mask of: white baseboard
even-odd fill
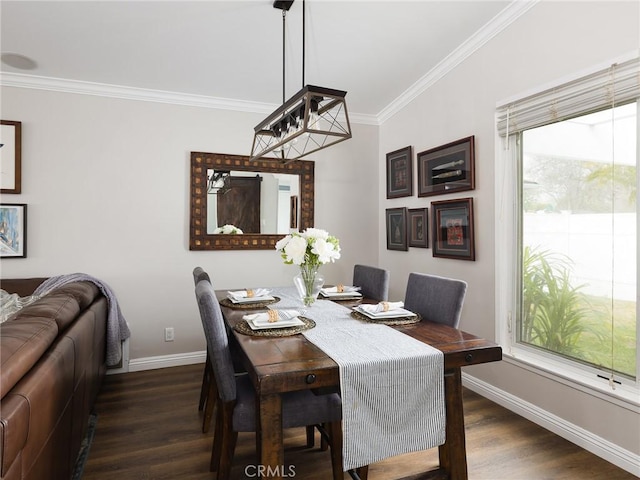
[[[513,395],[463,372],[463,385],[473,391],[483,396],[577,445],[636,476],[640,477],[640,456],[567,421]]]
[[[171,367],[202,363],[204,364],[206,357],[206,351],[199,351],[179,354],[159,356],[138,358],[129,361],[128,370],[130,372],[134,372],[148,370]]]

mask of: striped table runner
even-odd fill
[[[340,370],[343,417],[343,442],[344,470],[353,469],[401,454],[430,449],[445,442],[444,361],[442,352],[384,325],[379,325],[352,319],[349,314],[350,310],[334,302],[322,300],[315,302],[304,314],[316,322],[316,327],[302,333],[336,362]],[[295,289],[281,288],[273,291],[282,299],[277,308],[301,308],[301,304],[295,293]]]

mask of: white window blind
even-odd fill
[[[580,78],[499,106],[497,110],[497,127],[499,135],[504,137],[514,133],[570,118],[597,110],[604,105],[620,105],[640,97],[640,57],[635,57],[627,60],[618,62]]]

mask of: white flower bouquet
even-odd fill
[[[313,228],[309,228],[300,233],[296,232],[286,236],[276,243],[275,247],[280,253],[286,264],[294,264],[300,266],[300,272],[293,280],[305,305],[310,306],[316,299],[324,283],[323,277],[318,274],[318,267],[323,264],[335,261],[340,258],[340,248],[338,239],[324,230]]]

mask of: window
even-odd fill
[[[504,139],[504,149],[498,169],[503,179],[497,195],[500,209],[496,234],[498,243],[498,311],[502,324],[499,334],[509,356],[522,358],[551,372],[586,384],[609,388],[638,387],[637,286],[637,253],[638,117],[640,92],[638,84],[639,60],[632,58],[498,108],[498,132]]]

